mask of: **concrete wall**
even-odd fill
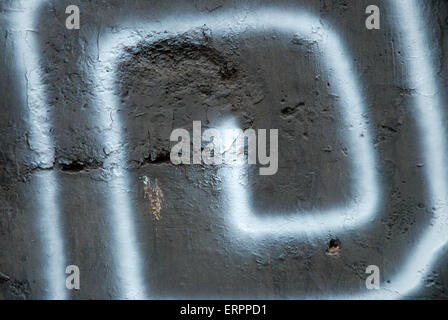
[[[445,199],[436,195],[444,185],[445,143],[448,137],[446,124],[448,1],[345,1],[341,0],[253,1],[154,1],[132,0],[89,1],[74,0],[0,1],[0,145],[0,299],[219,298],[448,298],[447,252],[444,246],[448,225]],[[257,222],[284,221],[285,226],[306,211],[323,224],[308,232],[306,227],[294,232],[245,233],[234,224],[242,208],[226,190],[225,166],[173,165],[169,159],[171,131],[177,127],[191,131],[193,121],[200,120],[204,128],[215,128],[227,117],[233,117],[242,129],[279,129],[279,171],[273,176],[259,176],[257,166],[250,166],[240,181],[248,195],[248,207]],[[338,78],[319,41],[308,41],[296,33],[271,28],[278,14],[261,30],[255,14],[264,7],[286,16],[316,17],[314,28],[316,39],[337,35],[349,65],[364,107],[362,118],[378,184],[377,204],[372,216],[358,226],[349,222],[365,212],[341,213],[340,219],[326,224],[325,212],[366,198],[354,159],[362,159],[361,150],[346,138],[357,124],[347,123],[344,112],[351,112],[350,102],[339,89],[346,80]],[[77,265],[81,273],[81,290],[65,290],[66,265]],[[365,288],[366,266],[377,265],[381,272],[381,290],[370,291]],[[374,3],[381,9],[381,30],[367,30],[365,8]],[[67,30],[65,8],[73,3],[81,9],[81,30]],[[333,256],[326,254],[331,239],[340,240],[340,252]],[[113,74],[115,90],[107,86],[108,73]],[[151,207],[151,199],[162,206],[160,211]],[[222,31],[216,31],[220,21],[226,21]],[[116,57],[113,64],[107,65],[111,53]]]

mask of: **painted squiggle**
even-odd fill
[[[328,28],[324,30],[318,18],[306,12],[286,13],[280,10],[270,9],[261,9],[245,17],[243,21],[236,21],[233,15],[222,14],[218,17],[206,17],[193,19],[187,18],[166,19],[161,26],[157,24],[148,24],[144,29],[155,31],[169,30],[173,34],[184,32],[205,25],[218,35],[230,29],[234,32],[251,32],[255,33],[270,28],[293,35],[299,35],[306,40],[318,42],[324,53],[326,67],[332,70],[332,79],[340,93],[344,119],[346,123],[346,139],[350,142],[353,159],[353,174],[356,178],[358,193],[352,204],[344,208],[336,208],[323,212],[316,219],[316,212],[303,212],[292,218],[259,218],[252,214],[248,200],[247,192],[239,183],[238,178],[242,172],[234,168],[233,172],[228,172],[222,177],[229,195],[229,202],[234,206],[228,209],[231,214],[231,223],[242,232],[257,235],[270,235],[290,233],[295,234],[305,232],[309,235],[327,232],[330,228],[334,230],[336,225],[342,228],[358,226],[368,221],[374,217],[378,205],[380,192],[375,167],[375,154],[370,139],[370,130],[364,118],[365,108],[357,78],[351,65],[348,53],[341,44],[339,36]],[[124,46],[132,46],[142,39],[140,35],[130,31],[124,31],[117,34],[111,34],[103,38],[100,55],[106,70],[106,66],[113,68],[115,57]],[[113,110],[117,108],[117,103],[113,101],[111,93],[104,97]],[[110,73],[103,72],[101,77],[111,85]],[[153,41],[160,37],[166,37],[166,35],[153,36]]]
[[[418,245],[405,264],[402,271],[382,290],[354,296],[339,296],[350,298],[394,298],[409,294],[419,286],[422,278],[438,255],[439,250],[448,242],[446,210],[446,196],[444,142],[441,103],[434,69],[425,35],[420,12],[416,1],[393,0],[391,6],[399,18],[407,48],[405,56],[410,66],[409,84],[417,89],[415,107],[423,141],[422,151],[425,155],[426,172],[431,200],[435,208],[433,219]],[[307,236],[334,229],[343,216],[344,221],[337,228],[357,227],[373,217],[377,206],[379,191],[374,170],[375,158],[369,142],[369,131],[362,119],[363,107],[357,79],[348,60],[339,60],[340,56],[346,54],[337,35],[328,33],[322,38],[324,51],[337,53],[324,62],[329,66],[338,63],[336,75],[341,80],[339,89],[346,94],[345,98],[351,107],[347,108],[346,121],[354,126],[347,135],[355,150],[354,173],[372,183],[359,186],[370,198],[359,197],[352,207],[336,209],[324,214],[328,224],[319,225],[315,219],[302,214],[293,221],[270,218],[263,221],[253,215],[249,207],[245,189],[237,183],[245,171],[244,167],[232,167],[224,177],[228,196],[237,201],[232,202],[234,211],[230,211],[230,219],[238,231],[261,236],[278,234],[307,232]],[[146,298],[140,267],[140,255],[137,249],[129,199],[121,190],[127,190],[129,183],[126,172],[119,166],[126,161],[126,156],[119,150],[111,159],[111,167],[115,166],[118,179],[114,179],[110,186],[115,200],[111,207],[117,227],[113,232],[116,237],[118,257],[118,272],[122,275],[123,297]],[[146,30],[180,32],[205,24],[218,33],[229,28],[240,31],[250,29],[256,32],[259,27],[270,27],[289,32],[297,32],[298,23],[303,24],[302,36],[311,40],[318,35],[312,27],[319,24],[306,13],[285,13],[277,10],[265,9],[252,14],[244,19],[236,21],[234,16],[224,16],[208,18],[187,17],[183,19],[169,18],[162,24],[148,24]],[[45,241],[48,252],[53,252],[49,260],[48,277],[51,283],[50,297],[64,297],[59,276],[59,267],[64,265],[62,252],[63,238],[60,233],[59,212],[55,198],[56,190],[54,172],[48,171],[49,177],[38,178],[43,190],[49,190],[42,195],[40,207],[41,213],[50,212],[54,215],[42,217],[42,228],[48,228]],[[126,31],[119,34],[110,34],[101,40],[101,60],[96,77],[97,83],[102,85],[104,90],[98,94],[106,105],[103,122],[108,126],[110,122],[110,111],[116,114],[118,103],[114,96],[114,78],[112,71],[116,56],[124,44],[135,44],[141,37],[135,33]],[[30,88],[41,92],[28,97],[44,97],[38,72],[38,52],[34,34],[29,33],[18,41],[19,52],[17,64],[21,73],[27,74],[29,87],[23,91],[28,93]],[[54,158],[51,138],[44,127],[38,125],[39,108],[33,108],[30,118],[32,139],[39,156],[36,162],[45,165]],[[15,25],[19,30],[34,29],[30,19],[36,11],[39,1],[27,1],[26,10],[15,15]],[[123,141],[119,117],[111,132],[104,140],[117,148]],[[351,76],[342,78],[345,72]],[[365,136],[361,140],[360,132]],[[29,106],[37,105],[36,101]],[[235,123],[230,126],[238,127]]]

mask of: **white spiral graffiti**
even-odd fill
[[[207,16],[168,17],[156,23],[147,23],[143,28],[154,40],[184,32],[205,24],[217,35],[230,29],[236,32],[250,30],[255,33],[268,27],[286,33],[296,34],[306,40],[317,40],[325,56],[324,66],[333,70],[332,76],[341,97],[340,107],[348,130],[345,138],[351,146],[353,172],[358,192],[349,206],[318,212],[301,212],[291,218],[277,217],[274,212],[271,217],[261,218],[254,213],[249,202],[248,191],[238,182],[247,169],[244,165],[232,166],[223,171],[224,189],[229,199],[228,216],[235,233],[257,237],[272,237],[288,234],[314,236],[361,226],[377,215],[381,192],[376,171],[376,156],[373,147],[370,143],[371,131],[364,118],[366,111],[361,87],[350,57],[336,31],[322,28],[318,18],[306,11],[288,12],[277,9],[259,9],[242,18],[224,12]],[[421,240],[398,274],[378,291],[347,296],[342,293],[341,298],[396,298],[410,293],[420,285],[422,277],[436,258],[439,250],[448,240],[446,204],[447,196],[443,126],[437,81],[430,54],[426,52],[427,42],[417,0],[390,0],[390,7],[400,20],[406,48],[405,58],[410,67],[409,84],[419,92],[414,103],[421,135],[431,202],[436,209],[433,218]],[[138,247],[130,202],[127,194],[119,192],[120,187],[126,188],[129,184],[127,174],[120,164],[125,163],[128,156],[122,151],[113,155],[105,165],[114,166],[117,175],[109,184],[114,199],[110,205],[115,228],[112,232],[116,247],[117,272],[121,277],[121,297],[143,299],[148,297],[141,269],[141,254]],[[119,102],[114,93],[116,60],[124,47],[137,44],[146,35],[129,29],[118,33],[110,32],[102,36],[99,42],[99,61],[96,66],[95,83],[101,89],[97,93],[103,111],[100,126],[110,126],[110,113],[114,115],[113,129],[103,136],[103,144],[118,147],[123,143],[123,133],[120,119],[117,114]],[[52,252],[48,260],[48,281],[51,285],[49,298],[64,298],[64,240],[60,232],[59,209],[56,199],[57,185],[53,172],[49,171],[38,181],[47,192],[42,192],[39,211],[45,236],[46,251]],[[18,65],[25,65],[18,70],[27,75],[27,91],[35,90],[35,97],[44,97],[43,86],[38,72],[39,50],[35,42],[36,35],[21,35],[18,41]],[[35,162],[52,163],[54,158],[53,143],[48,131],[39,120],[39,104],[47,105],[45,101],[36,100],[29,103],[31,130],[38,154],[43,156]],[[41,1],[28,1],[22,12],[16,14],[15,26],[23,32],[34,29],[35,15]],[[238,124],[232,119],[222,124],[223,128],[239,128]],[[170,33],[152,33],[166,30]]]

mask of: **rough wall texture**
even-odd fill
[[[258,34],[230,32],[217,36],[207,25],[153,42],[151,32],[133,47],[126,47],[120,55],[116,68],[120,118],[122,122],[127,160],[124,165],[132,186],[123,190],[131,199],[138,242],[142,252],[145,283],[151,298],[289,298],[313,296],[328,297],[365,291],[366,266],[373,264],[381,267],[381,282],[400,272],[402,265],[430,221],[433,209],[428,202],[428,185],[422,169],[424,165],[420,135],[412,108],[415,90],[406,85],[406,67],[398,41],[401,36],[386,1],[299,0],[295,1],[153,1],[131,0],[89,1],[43,1],[39,7],[37,28],[30,31],[38,34],[42,80],[55,152],[53,165],[46,167],[35,161],[36,152],[29,143],[29,108],[19,83],[24,77],[12,61],[17,53],[17,37],[23,36],[12,24],[11,14],[21,9],[22,1],[2,0],[0,4],[0,138],[0,299],[37,299],[46,297],[48,284],[44,278],[45,258],[41,253],[41,228],[36,226],[39,213],[35,205],[41,192],[35,178],[51,169],[56,173],[67,264],[78,265],[81,271],[81,289],[69,292],[72,299],[115,298],[120,297],[114,257],[116,250],[110,240],[109,181],[115,177],[104,164],[113,150],[100,139],[110,128],[100,126],[100,108],[93,76],[103,34],[133,28],[139,33],[139,22],[162,21],[163,17],[188,14],[207,15],[228,9],[241,17],[261,6],[274,6],[283,10],[307,9],[335,27],[350,52],[363,88],[368,120],[372,129],[372,143],[378,156],[377,170],[381,181],[381,205],[374,219],[364,227],[313,237],[295,236],[268,238],[234,237],[229,224],[218,167],[202,165],[173,165],[169,159],[171,131],[178,127],[191,131],[193,120],[201,120],[204,128],[216,126],[223,117],[234,115],[243,128],[279,128],[279,172],[273,176],[260,176],[256,167],[251,167],[247,187],[252,193],[251,204],[258,215],[324,208],[349,202],[353,195],[349,146],[341,134],[343,123],[338,105],[339,98],[319,57],[318,45],[268,29]],[[433,47],[438,76],[445,95],[448,81],[448,1],[421,1]],[[420,288],[409,296],[413,298],[448,298],[447,252],[445,248],[436,259]],[[365,8],[374,2],[382,9],[381,30],[369,31],[364,27]],[[65,29],[65,7],[76,3],[81,9],[81,29],[76,31]],[[151,207],[161,194],[145,188],[144,176],[155,182],[163,194],[160,209]],[[326,254],[330,240],[336,238],[341,242],[341,250],[335,257]]]

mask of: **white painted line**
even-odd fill
[[[326,210],[300,211],[286,217],[279,212],[273,212],[269,215],[262,217],[255,214],[250,203],[250,193],[245,186],[247,178],[247,165],[234,166],[229,170],[224,171],[223,181],[227,195],[228,211],[236,232],[257,237],[273,237],[289,235],[308,236],[325,235],[331,232],[335,233],[358,227],[374,219],[379,206],[380,192],[376,168],[376,155],[374,149],[369,126],[365,118],[366,109],[356,70],[352,64],[349,52],[345,49],[337,32],[332,28],[323,28],[319,18],[305,12],[295,13],[273,10],[262,10],[256,15],[260,23],[256,27],[262,30],[267,27],[288,33],[293,33],[305,40],[316,41],[321,52],[317,52],[322,64],[328,72],[330,81],[340,97],[339,104],[344,122],[342,128],[341,133],[349,146],[349,156],[352,161],[351,165],[354,184],[353,189],[356,193],[350,203],[342,207],[336,207]]]
[[[243,20],[238,20],[232,15],[221,14],[215,17],[206,17],[166,19],[159,24],[148,24],[143,27],[147,31],[162,31],[169,30],[168,34],[153,35],[150,41],[153,41],[206,25],[215,35],[230,30],[234,32],[259,32],[269,28],[299,36],[310,41],[317,41],[325,57],[323,62],[331,74],[331,79],[340,94],[345,126],[344,133],[351,147],[353,175],[355,176],[357,193],[349,206],[318,212],[298,212],[296,216],[290,218],[278,217],[274,212],[270,218],[260,218],[253,214],[250,206],[248,192],[240,183],[239,178],[247,169],[240,166],[227,171],[222,178],[228,195],[229,211],[233,225],[241,232],[256,235],[314,234],[323,234],[331,230],[335,231],[359,226],[374,218],[378,206],[380,191],[375,167],[376,159],[368,125],[364,117],[366,110],[362,97],[362,93],[349,54],[342,45],[339,36],[328,28],[324,29],[318,18],[303,11],[291,13],[272,9],[268,10],[261,9],[245,16]],[[116,63],[116,58],[124,46],[132,46],[143,40],[142,34],[127,30],[116,33],[110,33],[101,39],[100,55],[104,70],[99,77],[104,79],[96,83],[108,82],[109,91],[103,90],[102,96],[107,105],[113,110],[118,109],[118,103],[110,91],[113,87],[113,67]],[[107,123],[109,123],[108,112],[105,112]],[[111,138],[116,140],[119,136]]]
[[[18,79],[21,79],[22,95],[29,112],[30,135],[29,140],[30,146],[37,156],[34,160],[35,164],[42,168],[51,168],[54,161],[54,148],[47,116],[47,103],[45,99],[45,92],[41,79],[40,56],[36,23],[36,13],[42,1],[38,0],[28,0],[23,2],[18,11],[13,13],[12,26],[17,34],[16,43],[17,49],[16,62]],[[33,177],[39,187],[38,201],[36,208],[40,221],[37,227],[41,233],[42,249],[42,256],[45,257],[46,265],[42,268],[46,270],[45,277],[48,286],[46,299],[67,299],[67,290],[65,284],[65,267],[66,269],[64,246],[64,238],[62,234],[62,225],[60,219],[60,211],[58,198],[57,179],[54,170],[40,172]]]
[[[288,233],[324,234],[329,229],[354,227],[366,222],[374,217],[379,199],[379,193],[375,167],[375,156],[368,126],[364,118],[365,109],[360,88],[348,55],[336,33],[328,29],[323,29],[319,19],[306,12],[291,13],[275,10],[257,10],[237,22],[234,15],[222,14],[218,17],[168,18],[161,23],[149,23],[141,27],[146,31],[159,32],[151,35],[150,41],[155,41],[205,25],[216,35],[230,29],[235,32],[250,31],[259,32],[267,28],[272,28],[292,35],[297,34],[310,41],[318,41],[325,55],[325,63],[328,69],[332,71],[332,80],[340,94],[346,128],[346,134],[354,158],[353,173],[357,178],[357,195],[350,206],[326,211],[316,218],[316,212],[299,213],[293,219],[277,218],[261,219],[252,214],[248,200],[247,190],[239,184],[239,177],[246,169],[240,166],[226,172],[223,178],[225,189],[228,193],[230,206],[228,211],[237,230],[242,233],[281,235]],[[101,127],[113,127],[104,133],[104,144],[113,146],[114,150],[120,150],[122,143],[122,125],[117,113],[119,102],[115,92],[116,70],[118,59],[125,46],[134,46],[151,33],[143,34],[132,29],[128,29],[118,32],[109,32],[100,39],[99,52],[100,61],[96,67],[95,82],[102,110]],[[130,217],[131,209],[119,191],[112,197],[117,199],[112,208],[116,221],[126,221],[125,225],[114,231],[119,246],[118,255],[120,261],[126,261],[126,265],[120,266],[120,274],[126,274],[129,287],[142,291],[138,284],[141,278],[138,273],[139,257],[131,242],[135,242],[133,237],[134,233]],[[124,152],[116,151],[110,161],[115,164],[120,176],[126,176],[120,165],[127,160]],[[124,189],[128,183],[123,181]]]
[[[401,53],[405,60],[408,72],[407,76],[409,88],[416,90],[414,103],[412,109],[418,122],[420,141],[420,151],[424,159],[425,166],[426,182],[428,186],[429,206],[434,208],[432,218],[415,247],[408,250],[409,254],[405,263],[398,274],[393,277],[390,283],[382,284],[391,296],[404,297],[413,293],[423,284],[423,279],[427,275],[436,259],[440,256],[441,250],[448,242],[448,218],[447,205],[448,201],[447,172],[446,168],[448,164],[446,156],[446,127],[444,123],[444,107],[440,94],[441,87],[437,78],[437,71],[433,53],[435,46],[429,41],[428,28],[424,25],[431,18],[424,15],[421,8],[425,7],[423,1],[411,0],[391,0],[389,2],[395,16],[398,20],[399,31],[403,38]],[[384,296],[374,295],[378,298],[384,298]]]

